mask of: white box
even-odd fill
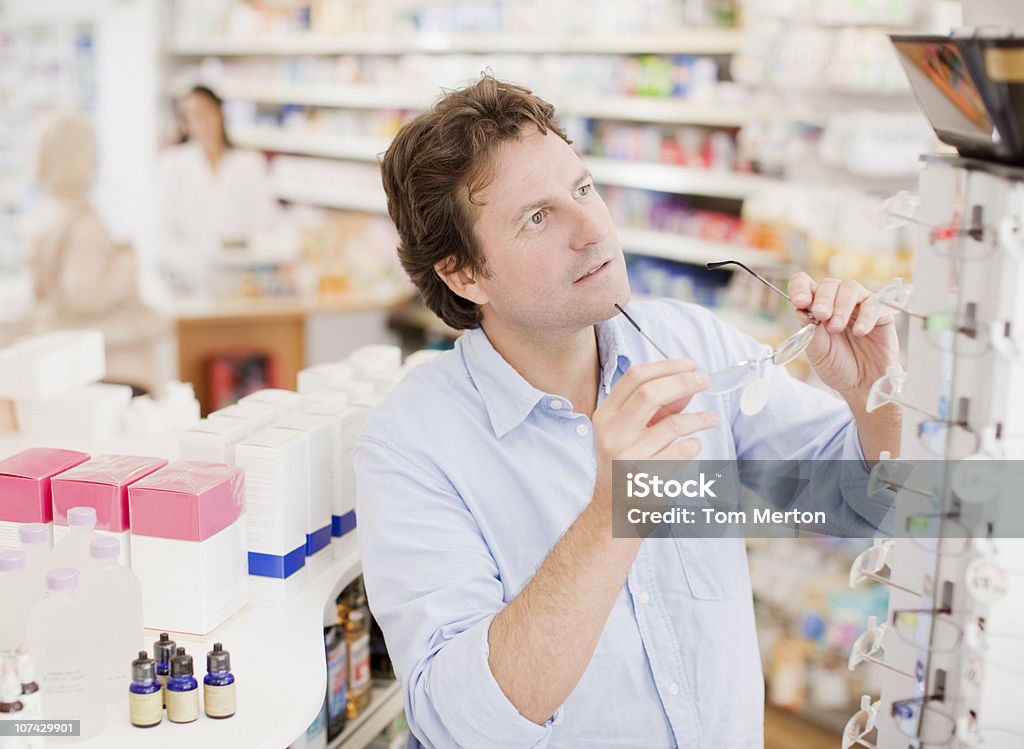
[[[330,542],[331,536],[333,497],[336,485],[334,473],[336,464],[333,458],[340,446],[336,444],[336,431],[332,428],[335,420],[328,416],[304,413],[294,413],[276,420],[271,428],[293,430],[307,435],[310,441],[309,458],[309,497],[306,520],[306,556],[310,557],[326,548]]]
[[[132,390],[130,386],[101,383],[93,383],[75,389],[52,399],[43,401],[20,400],[15,403],[16,416],[21,434],[39,438],[69,437],[86,442],[101,442],[121,433],[122,422],[131,402]]]
[[[297,389],[299,394],[305,395],[327,388],[341,386],[355,378],[355,369],[343,362],[334,362],[315,366],[300,371],[297,376]]]
[[[254,433],[270,425],[277,415],[277,407],[251,402],[246,404],[238,403],[217,410],[208,415],[209,419],[214,420],[225,418],[231,418],[251,422],[251,432]]]
[[[244,513],[234,522],[201,542],[145,536],[133,534],[131,539],[133,570],[142,584],[143,600],[143,623],[146,628],[200,635],[207,634],[243,606],[249,598],[246,517]]]
[[[235,446],[252,435],[254,430],[251,421],[229,418],[211,419],[207,418],[181,432],[179,438],[179,459],[218,463],[235,464]]]
[[[248,542],[250,573],[274,577],[289,577],[305,564],[305,536],[309,489],[310,439],[308,435],[294,430],[264,429],[235,446],[235,464],[245,472],[245,499],[249,528]]]
[[[103,334],[97,330],[83,329],[72,331],[62,331],[20,339],[9,347],[0,351],[0,398],[19,401],[45,401],[61,396],[76,388],[101,380],[106,375],[106,367]]]
[[[347,358],[345,362],[354,368],[359,376],[375,376],[381,373],[399,369],[402,363],[401,347],[391,344],[371,344],[361,347],[352,352]]]
[[[340,401],[309,399],[303,404],[303,412],[329,417],[334,441],[333,456],[334,467],[333,471],[334,487],[332,493],[332,536],[336,538],[343,536],[355,528],[356,524],[355,512],[355,475],[353,461],[353,454],[355,439],[369,412],[367,408]]]
[[[240,399],[236,405],[247,407],[258,406],[272,409],[275,417],[287,413],[288,409],[294,406],[300,397],[297,392],[281,389],[269,388],[256,391]]]

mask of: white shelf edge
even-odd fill
[[[557,103],[559,114],[589,118],[731,128],[737,128],[761,118],[757,111],[739,106],[712,102],[698,102],[669,97],[665,98],[634,96],[595,95],[577,96],[568,93],[546,92],[546,98]],[[270,104],[347,108],[425,110],[441,95],[441,90],[432,88],[428,92],[361,84],[334,85],[310,83],[229,81],[209,82],[222,98],[250,100]],[[183,82],[169,84],[166,90],[168,95],[175,98],[185,95],[191,86]]]
[[[584,160],[597,183],[680,194],[702,195],[736,199],[743,199],[760,190],[779,185],[779,180],[759,175],[701,169],[653,163],[648,163],[584,156]]]
[[[714,26],[666,33],[556,35],[542,36],[520,33],[457,33],[421,32],[412,34],[352,33],[332,35],[296,34],[253,40],[217,37],[194,41],[180,40],[169,44],[169,54],[182,56],[315,55],[373,54],[392,55],[414,53],[480,53],[621,54],[681,54],[732,55],[740,49],[742,38],[741,29]]]
[[[329,193],[321,189],[282,184],[275,186],[275,193],[278,198],[289,202],[312,205],[328,208],[364,212],[383,215],[387,215],[386,197],[382,187],[374,191],[356,189],[340,186]]]
[[[372,692],[371,702],[363,713],[347,724],[343,732],[328,744],[328,749],[363,749],[379,735],[403,709],[404,705],[400,681],[394,680],[386,683],[375,683]]]
[[[237,145],[251,149],[359,161],[376,162],[378,155],[386,149],[390,141],[385,138],[370,136],[323,134],[311,132],[291,132],[277,128],[261,126],[231,128],[230,136]]]
[[[782,265],[781,259],[773,253],[749,248],[741,245],[712,241],[660,231],[628,228],[620,228],[618,232],[621,246],[627,254],[642,255],[685,263],[700,264],[728,259],[736,260],[755,267],[764,268],[776,267]]]

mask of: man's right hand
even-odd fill
[[[598,502],[610,509],[612,488],[612,460],[691,460],[699,454],[702,444],[695,438],[678,439],[715,426],[718,422],[717,414],[709,411],[685,412],[693,396],[708,386],[708,375],[696,371],[693,361],[676,359],[631,366],[618,381],[593,416],[597,457],[597,475],[593,502]]]

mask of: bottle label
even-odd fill
[[[162,704],[166,707],[166,686],[168,679],[168,674],[161,674],[157,673],[157,680],[161,687],[160,693],[161,695]]]
[[[346,647],[343,642],[328,653],[327,673],[328,707],[330,717],[334,718],[345,713],[347,701],[347,680]]]
[[[193,689],[186,691],[176,691],[168,689],[166,693],[166,698],[168,717],[169,721],[182,723],[196,720],[199,716],[199,700],[198,689]]]
[[[144,726],[154,725],[162,721],[163,716],[162,691],[155,691],[148,694],[139,694],[129,691],[129,705],[131,722],[135,725]]]
[[[351,691],[356,692],[369,685],[371,677],[369,639],[369,635],[365,634],[348,645],[348,653],[350,672],[349,682]]]
[[[206,715],[213,717],[227,717],[233,715],[236,710],[236,692],[234,683],[222,686],[215,686],[204,684],[204,703]]]

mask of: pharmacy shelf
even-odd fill
[[[230,80],[210,82],[222,98],[246,100],[269,104],[335,108],[424,110],[442,93],[434,86],[419,90],[362,84],[339,84]],[[559,114],[591,118],[671,124],[686,124],[711,127],[736,128],[761,118],[756,109],[732,104],[687,101],[676,98],[600,95],[575,95],[569,92],[545,91],[539,93],[557,104]],[[180,80],[167,88],[168,95],[177,98],[187,93],[192,83]]]
[[[782,261],[777,254],[730,243],[712,241],[660,231],[628,228],[619,228],[618,233],[621,246],[626,253],[660,258],[683,263],[696,264],[726,260],[736,260],[757,268],[772,268],[782,265]]]
[[[305,131],[291,131],[270,127],[231,128],[231,137],[233,142],[242,147],[264,151],[360,161],[376,162],[379,155],[385,151],[390,143],[390,139],[370,136],[342,135],[320,133]]]
[[[303,586],[286,601],[251,600],[242,610],[203,639],[175,634],[173,638],[193,655],[200,682],[205,666],[205,652],[218,640],[232,653],[232,669],[236,677],[238,713],[230,719],[214,720],[203,716],[191,724],[174,724],[165,719],[160,725],[142,731],[130,725],[126,695],[108,703],[105,730],[96,738],[77,745],[91,749],[170,749],[188,745],[189,749],[222,749],[229,746],[250,749],[282,749],[302,734],[320,712],[326,690],[326,671],[323,632],[324,612],[344,587],[356,577],[361,570],[353,533],[329,547],[335,558],[318,562],[322,568],[313,575],[311,569]],[[147,631],[147,646],[157,633]],[[381,700],[381,712],[388,707],[388,700]]]
[[[408,34],[371,33],[326,35],[308,34],[259,38],[241,38],[223,37],[192,41],[182,40],[171,44],[170,53],[181,56],[330,55],[374,54],[395,55],[414,53],[502,53],[567,54],[670,54],[727,55],[735,53],[740,47],[742,36],[739,29],[709,27],[668,34],[653,33],[562,36],[509,33],[459,33],[423,32]]]
[[[403,708],[403,696],[400,682],[392,680],[375,682],[372,692],[371,702],[363,713],[353,720],[348,722],[342,733],[328,744],[328,749],[363,749],[373,741],[395,718]]]
[[[652,163],[646,163],[585,156],[584,160],[597,184],[612,185],[686,195],[702,195],[735,199],[743,199],[760,190],[779,185],[779,180],[758,175],[690,168]]]
[[[320,187],[282,182],[275,185],[275,194],[280,199],[288,202],[313,205],[322,207],[387,215],[386,197],[382,187],[358,189],[342,185],[328,189]]]

